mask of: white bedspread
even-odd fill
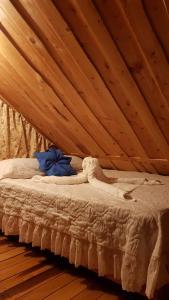
[[[116,199],[113,195],[94,186],[89,183],[85,183],[77,185],[60,185],[40,183],[27,179],[23,180],[19,179],[5,179],[0,182],[0,224],[2,229],[6,235],[19,235],[20,241],[28,243],[32,242],[33,246],[39,246],[43,249],[47,248],[56,254],[62,255],[69,258],[69,261],[77,266],[82,265],[97,271],[99,275],[111,277],[116,281],[121,282],[122,288],[128,291],[133,291],[142,292],[145,284],[146,294],[149,298],[153,296],[154,291],[169,281],[169,177],[133,172],[111,171],[105,171],[108,176],[122,177],[160,179],[165,185],[142,185],[132,192],[133,200]]]
[[[118,178],[113,176],[109,177],[105,175],[101,167],[97,158],[89,157],[84,157],[82,165],[83,170],[79,174],[71,176],[41,176],[37,175],[32,178],[33,181],[45,183],[51,183],[64,185],[69,184],[69,185],[76,184],[88,183],[98,189],[110,194],[115,198],[118,198],[122,200],[130,199],[135,200],[131,194],[132,190],[133,191],[141,185],[152,185],[163,184],[158,180],[152,180],[145,177],[141,178],[127,178],[129,177],[124,178],[122,177]]]

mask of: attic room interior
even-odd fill
[[[98,300],[169,300],[169,63],[169,0],[0,0],[0,299],[41,300]]]

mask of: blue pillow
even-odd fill
[[[71,157],[64,156],[64,153],[59,149],[57,149],[53,146],[52,146],[45,152],[36,152],[35,151],[34,156],[38,159],[40,168],[46,175],[51,176],[69,176],[74,175],[77,173],[76,172],[72,167],[70,164],[71,160]]]

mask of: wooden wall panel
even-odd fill
[[[67,153],[77,154],[81,156],[92,155],[100,158],[102,165],[119,169],[158,172],[164,174],[169,174],[169,98],[168,35],[161,29],[168,24],[167,2],[160,0],[155,5],[153,0],[134,0],[130,1],[120,0],[55,0],[0,0],[0,9],[1,30],[0,35],[0,94],[19,111],[47,137]]]

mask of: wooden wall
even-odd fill
[[[35,151],[43,151],[47,149],[50,143],[48,140],[47,140],[39,133],[32,127],[32,125],[27,122],[23,116],[14,110],[0,99],[0,160],[9,158],[20,157],[32,157]]]
[[[11,104],[20,112],[46,136],[67,153],[83,156],[92,155],[100,158],[103,166],[127,170],[136,170],[169,174],[169,67],[168,63],[169,55],[169,0],[29,0],[0,0],[0,20],[1,24],[0,41],[0,93],[7,102]]]

